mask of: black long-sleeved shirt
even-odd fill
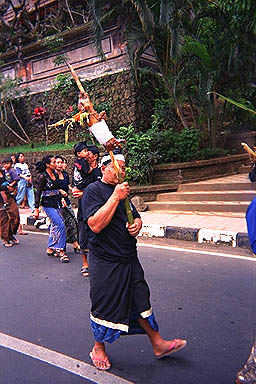
[[[61,187],[57,173],[54,173],[56,180],[52,180],[47,172],[45,172],[40,175],[35,201],[35,208],[39,208],[40,202],[41,199],[41,206],[56,208],[56,209],[61,207],[61,194],[58,192]]]

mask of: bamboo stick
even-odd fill
[[[256,152],[251,149],[246,143],[242,142],[241,144],[245,150],[249,155],[251,157],[255,160],[256,160]]]
[[[118,183],[122,183],[124,181],[123,178],[122,174],[121,174],[119,165],[117,161],[114,156],[113,152],[109,150],[109,154],[114,165],[115,169],[118,179]],[[130,204],[128,197],[124,201],[125,208],[128,221],[129,224],[133,224],[134,222],[134,220]]]
[[[82,85],[78,76],[74,70],[71,64],[67,63],[66,63],[71,72],[72,76],[74,79],[80,91],[80,92],[85,93],[86,93],[83,87],[83,85]]]

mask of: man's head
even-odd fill
[[[102,180],[105,183],[114,185],[118,184],[118,179],[114,165],[111,159],[110,155],[104,155],[101,161],[101,170],[103,175]],[[120,170],[121,174],[124,179],[125,175],[125,160],[124,156],[120,153],[116,154],[114,154],[116,160],[117,160]]]
[[[88,153],[87,155],[87,159],[89,163],[91,163],[95,161],[96,160],[97,162],[99,158],[99,154],[100,152],[97,146],[95,145],[88,145],[87,148]]]
[[[86,158],[87,156],[87,151],[88,153],[87,147],[88,147],[86,142],[84,141],[85,142],[80,142],[74,145],[74,154],[79,158]]]
[[[11,168],[13,163],[12,164],[12,160],[11,158],[7,158],[2,161],[2,165],[3,169],[8,170]]]

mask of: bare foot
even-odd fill
[[[111,367],[111,363],[110,363],[107,355],[104,349],[95,348],[95,346],[89,354],[94,366],[99,370],[109,370]]]
[[[187,342],[186,340],[178,339],[174,339],[170,341],[163,340],[163,342],[158,346],[154,348],[154,351],[155,357],[159,359],[163,357],[171,354],[180,350],[186,346]]]

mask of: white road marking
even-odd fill
[[[168,250],[181,252],[185,252],[209,255],[236,259],[252,261],[256,262],[256,258],[247,256],[242,256],[225,253],[209,251],[197,250],[193,249],[176,247],[160,245],[152,244],[147,244],[139,243],[138,241],[138,247],[146,247],[158,249],[163,249]],[[48,236],[48,233],[40,233],[31,231],[27,231],[28,233],[35,234],[44,235]]]
[[[89,380],[95,383],[100,384],[134,384],[134,383],[121,378],[108,372],[99,371],[91,365],[79,360],[75,359],[71,357],[60,353],[29,342],[0,332],[0,346],[10,349],[28,356],[47,363],[65,370]]]
[[[147,247],[151,248],[168,250],[180,252],[191,253],[201,254],[210,255],[221,257],[231,258],[236,259],[253,261],[256,262],[256,258],[247,256],[242,256],[217,252],[199,250],[193,249],[176,247],[159,245],[153,244],[148,244],[138,243],[138,247]]]

